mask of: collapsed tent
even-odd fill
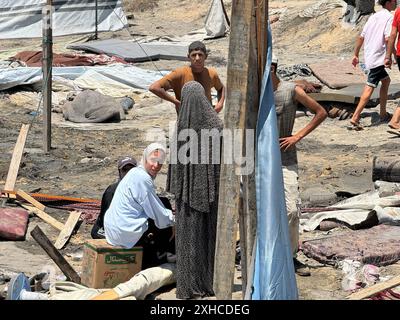
[[[152,83],[162,77],[163,73],[143,69],[129,65],[117,64],[108,66],[90,67],[81,66],[75,67],[55,67],[52,69],[54,81],[59,78],[73,80],[79,82],[78,86],[83,89],[93,89],[96,84],[103,89],[102,81],[107,77],[108,83],[114,85],[114,89],[122,85],[123,89],[135,88],[147,90]],[[0,90],[5,90],[20,85],[31,85],[42,81],[42,69],[38,67],[19,67],[17,68],[0,68]],[[90,71],[90,77],[84,76]],[[87,78],[91,80],[88,82]]]
[[[229,20],[225,10],[224,5],[222,0],[213,0],[210,8],[207,14],[205,21],[206,39],[212,38],[223,37],[229,30]]]
[[[42,11],[46,4],[46,0],[6,0],[0,2],[0,39],[27,38],[42,37]],[[53,36],[58,36],[75,34],[94,33],[96,22],[95,23],[96,0],[87,0],[83,1],[69,0],[53,0],[53,14],[52,18]],[[98,31],[115,31],[124,28],[127,24],[127,19],[123,11],[121,0],[97,0]]]
[[[173,44],[166,42],[139,43],[135,41],[116,39],[109,39],[105,40],[102,40],[87,42],[86,43],[69,45],[67,49],[83,50],[98,53],[104,53],[110,56],[116,56],[128,62],[141,62],[162,59],[187,61],[187,45],[178,44]]]

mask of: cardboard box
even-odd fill
[[[113,288],[119,284],[128,281],[137,273],[141,270],[142,264],[143,247],[134,247],[130,249],[109,245],[105,239],[93,239],[86,242],[84,246],[82,268],[81,283],[91,288]]]

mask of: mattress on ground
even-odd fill
[[[11,241],[20,240],[24,240],[27,228],[29,215],[27,211],[23,209],[15,208],[0,208],[0,239],[7,240],[13,240]]]
[[[305,241],[301,244],[301,248],[305,255],[322,263],[334,265],[339,261],[346,259],[356,260],[366,264],[372,264],[378,266],[383,266],[395,263],[396,261],[400,260],[400,226],[382,224],[368,229],[347,232],[343,234],[339,234],[334,236],[329,236],[325,238]]]
[[[163,42],[139,43],[131,41],[118,39],[109,39],[105,40],[101,40],[78,44],[69,45],[67,49],[82,50],[98,53],[103,53],[111,56],[115,56],[123,59],[127,62],[141,62],[162,59],[187,61],[187,47],[186,45],[167,43]]]
[[[351,85],[365,83],[366,81],[366,76],[359,67],[354,68],[351,63],[348,59],[344,60],[337,59],[335,60],[330,60],[309,64],[309,66],[316,78],[320,79],[319,80],[330,88],[334,89],[338,89],[346,87]]]
[[[364,88],[366,84],[357,84],[355,85],[351,85],[341,89],[336,90],[330,89],[325,89],[318,93],[309,93],[308,95],[314,99],[319,102],[327,101],[334,102],[338,102],[354,104],[358,104],[359,101]],[[400,98],[400,83],[395,83],[390,85],[388,92],[388,100],[392,100]],[[373,93],[368,103],[368,106],[375,106],[379,104],[379,91],[380,87],[378,87]]]

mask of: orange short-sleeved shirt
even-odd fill
[[[173,89],[176,99],[181,100],[181,92],[184,84],[190,81],[197,81],[202,85],[205,90],[205,94],[209,101],[212,102],[211,93],[211,88],[215,88],[218,92],[223,86],[223,85],[215,69],[213,68],[206,68],[199,74],[192,72],[191,66],[184,66],[174,70],[170,73],[159,80],[161,86],[165,89]]]

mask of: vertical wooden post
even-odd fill
[[[95,38],[97,41],[98,37],[98,0],[95,0]]]
[[[240,211],[240,225],[240,238],[242,277],[242,293],[245,294],[249,272],[249,268],[251,263],[254,243],[256,235],[257,215],[256,200],[255,177],[255,170],[252,173],[243,177],[243,206]],[[246,109],[246,129],[253,130],[256,132],[259,104],[260,89],[265,67],[267,46],[267,31],[268,5],[267,1],[254,0],[255,16],[255,23],[251,25],[252,32],[255,36],[256,40],[257,62],[257,83],[252,84],[256,87],[253,90],[254,97],[252,103],[249,102]],[[256,145],[253,146],[255,151]],[[255,161],[255,153],[254,158]]]
[[[254,0],[232,0],[231,26],[227,78],[227,95],[224,119],[224,126],[225,130],[246,129],[246,115],[248,108],[252,106],[251,111],[258,103],[258,86],[257,59],[255,29]],[[241,203],[240,196],[240,177],[236,169],[240,168],[239,164],[222,163],[221,171],[218,213],[217,234],[214,274],[214,289],[217,299],[232,299],[232,295],[234,271],[235,249],[239,211]]]
[[[44,123],[43,131],[44,141],[43,146],[44,152],[49,152],[51,148],[51,121],[52,89],[52,20],[52,0],[47,0],[47,4],[43,11],[43,18],[42,22],[43,34],[42,44],[43,48],[43,65],[42,69],[43,73],[43,125]]]

